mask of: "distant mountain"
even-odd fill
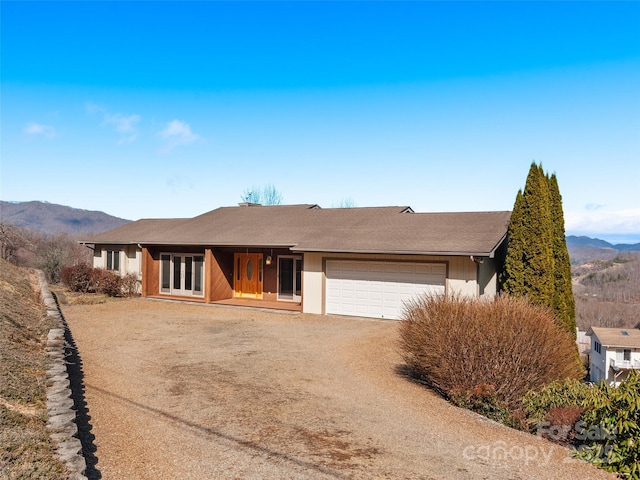
[[[576,236],[570,235],[566,237],[567,246],[570,248],[573,247],[587,247],[599,249],[610,249],[620,251],[640,251],[640,243],[636,244],[612,244],[606,241],[600,239],[583,236]]]
[[[0,220],[20,227],[39,231],[47,234],[66,233],[73,236],[96,234],[128,223],[131,221],[109,215],[100,211],[90,211],[40,201],[18,202],[12,202],[0,201]]]

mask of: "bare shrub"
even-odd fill
[[[94,288],[97,293],[102,293],[108,296],[113,297],[122,296],[122,278],[117,274],[104,269],[94,268],[91,275]]]
[[[88,265],[83,263],[75,266],[62,268],[60,282],[67,286],[71,291],[85,293],[93,292],[94,287],[92,277],[93,268]]]
[[[551,312],[546,308],[530,304],[526,299],[503,295],[493,300],[481,300],[457,296],[425,296],[407,304],[400,327],[400,344],[404,359],[415,375],[449,398],[453,393],[459,396],[465,392],[471,395],[481,386],[489,386],[497,402],[511,411],[519,411],[521,398],[529,389],[539,388],[554,381],[569,378],[580,379],[584,373],[578,357],[575,343],[569,334],[556,325]]]
[[[78,265],[64,268],[61,273],[61,282],[68,287],[71,291],[83,293],[101,293],[113,297],[122,296],[125,292],[130,292],[132,288],[136,288],[129,285],[125,285],[125,280],[117,274],[100,268],[93,268],[86,264],[80,264]]]
[[[568,444],[572,443],[576,436],[575,425],[580,419],[583,412],[583,408],[578,406],[559,406],[551,408],[547,414],[546,421],[553,428],[547,433],[543,433],[542,436],[553,441],[564,444]]]
[[[137,275],[132,273],[130,273],[122,277],[121,285],[121,289],[123,296],[130,297],[138,295],[140,291],[140,284]]]

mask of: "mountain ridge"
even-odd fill
[[[92,211],[41,201],[10,202],[0,200],[0,221],[12,224],[18,227],[39,231],[46,234],[68,234],[74,236],[96,234],[129,223],[129,220],[113,216],[101,211]]]
[[[623,252],[626,251],[640,251],[640,243],[632,244],[612,244],[604,240],[599,239],[586,236],[580,236],[570,235],[566,237],[567,247],[587,247],[601,249],[610,249]]]

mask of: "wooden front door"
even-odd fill
[[[263,255],[254,253],[245,254],[239,253],[234,254],[234,289],[236,297],[256,298],[261,299],[263,286]]]

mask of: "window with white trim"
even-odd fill
[[[162,253],[160,256],[160,293],[175,295],[192,296],[204,296],[204,255],[184,254]]]
[[[120,269],[120,250],[106,250],[106,270],[119,271]]]

